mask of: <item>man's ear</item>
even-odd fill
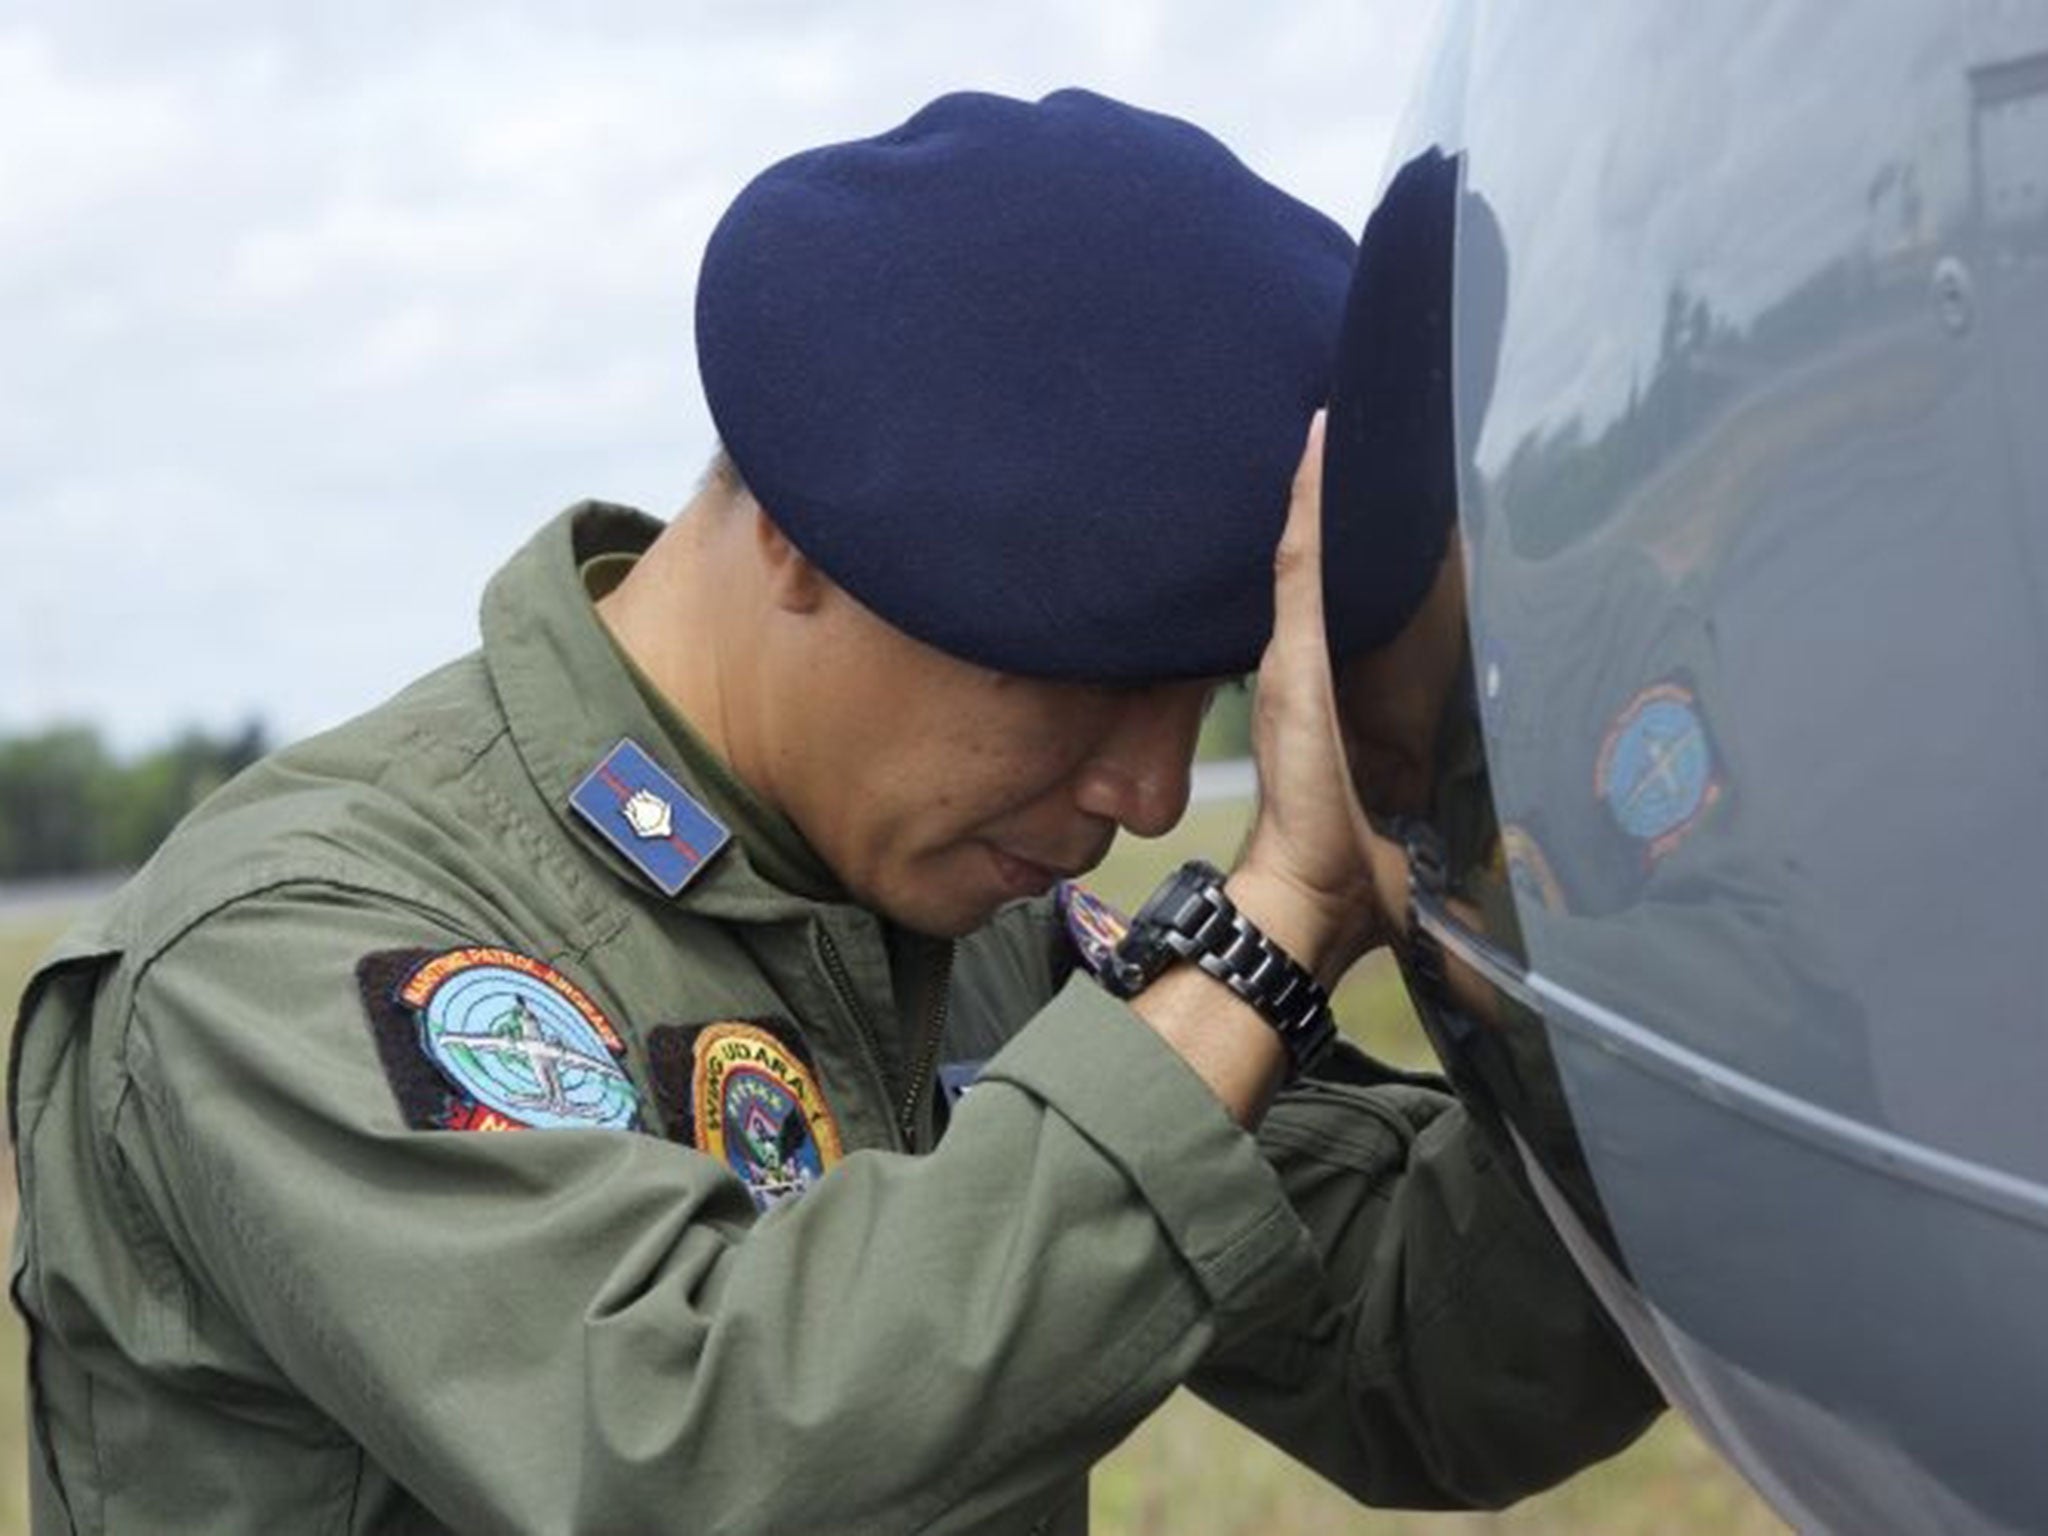
[[[754,536],[771,599],[778,608],[791,613],[810,613],[818,608],[832,589],[832,582],[788,538],[768,513],[757,505],[752,509],[755,521]]]

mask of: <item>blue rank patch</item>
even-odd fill
[[[1644,843],[1646,859],[1653,864],[1680,846],[1722,796],[1713,747],[1690,688],[1668,680],[1641,691],[1614,720],[1604,737],[1595,768],[1595,792],[1623,833]]]
[[[570,805],[658,889],[668,896],[677,895],[730,839],[730,831],[631,739],[622,739],[591,771],[570,796]]]
[[[1062,882],[1056,889],[1055,900],[1069,939],[1079,960],[1092,976],[1101,977],[1128,930],[1129,922],[1122,914],[1080,885],[1072,882]]]

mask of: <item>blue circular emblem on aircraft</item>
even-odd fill
[[[1596,776],[1596,791],[1621,829],[1630,836],[1651,843],[1653,855],[1667,851],[1718,797],[1712,750],[1705,727],[1688,689],[1666,682],[1639,694],[1613,723],[1602,746]]]
[[[637,1123],[638,1095],[603,1035],[544,967],[522,956],[522,965],[474,963],[447,970],[418,1001],[422,1043],[431,1060],[455,1086],[481,1104],[523,1125],[540,1128],[632,1129]]]

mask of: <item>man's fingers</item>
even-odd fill
[[[1326,412],[1318,410],[1311,420],[1303,455],[1294,477],[1287,519],[1275,557],[1275,639],[1296,634],[1321,640],[1323,617],[1320,559],[1322,462]]]

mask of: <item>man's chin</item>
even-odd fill
[[[897,926],[930,938],[949,940],[961,939],[986,926],[1004,908],[1020,900],[1033,899],[1029,894],[1021,896],[1001,891],[985,895],[949,901],[928,900],[908,903],[886,913]]]
[[[857,903],[902,929],[926,937],[945,940],[960,939],[984,926],[1011,898],[993,889],[979,892],[951,892],[927,886],[915,888],[901,898],[885,892],[851,891]]]

